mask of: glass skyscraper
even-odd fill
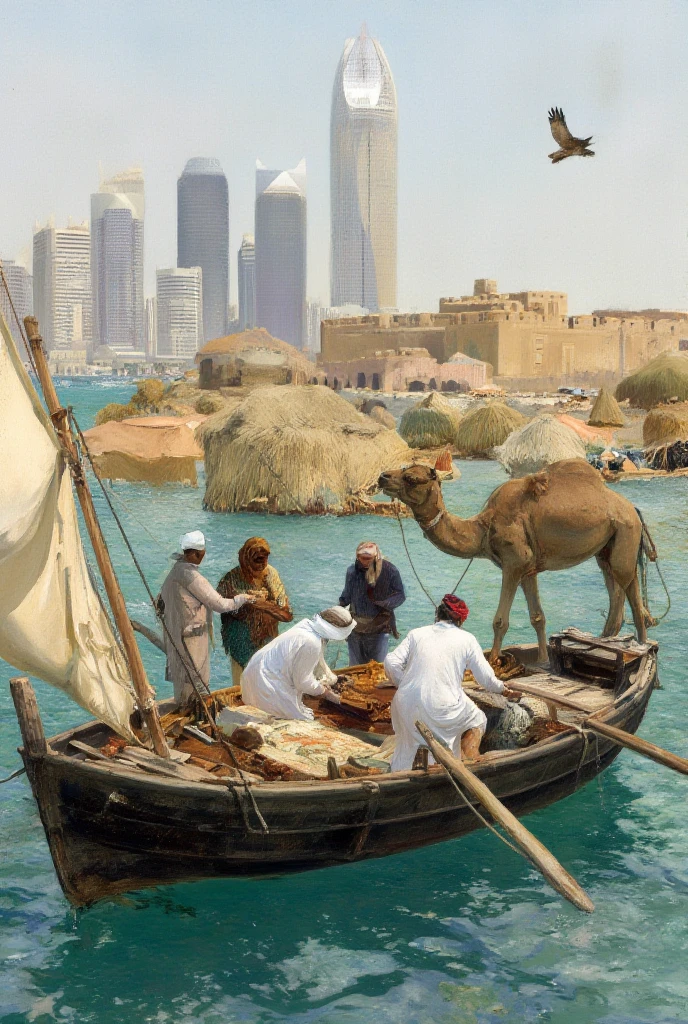
[[[241,331],[255,327],[256,323],[255,268],[255,241],[253,235],[245,234],[242,239],[242,243],[238,253],[238,285],[239,299],[238,308],[239,326]]]
[[[157,343],[156,355],[160,357],[171,357],[191,361],[203,344],[203,294],[202,269],[198,267],[158,269],[156,275]]]
[[[372,311],[397,308],[397,104],[395,87],[388,61],[379,42],[368,36],[364,28],[356,39],[347,39],[334,81],[331,115],[330,164],[331,188],[331,304],[337,307],[354,303]]]
[[[59,229],[50,224],[37,230],[33,237],[34,306],[44,342],[48,350],[86,348],[92,341],[91,245],[88,222]]]
[[[289,171],[268,170],[258,161],[256,172],[255,240],[256,307],[256,326],[265,328],[272,336],[302,348],[306,341],[306,316],[307,216],[305,182],[306,176],[305,161],[301,161],[297,168]]]
[[[227,335],[229,299],[229,213],[228,184],[219,161],[213,158],[193,158],[188,161],[178,182],[177,190],[178,204],[178,268],[201,267],[203,274],[203,316],[205,341]]]
[[[117,352],[144,351],[144,305],[143,282],[144,225],[144,182],[142,172],[137,168],[122,173],[102,183],[98,193],[91,195],[91,280],[93,307],[93,327],[94,341],[100,345],[107,345]]]

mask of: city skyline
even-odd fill
[[[565,2],[542,18],[542,4],[524,2],[517,12],[500,3],[454,5],[440,2],[420,19],[412,3],[375,3],[315,8],[296,1],[287,12],[261,2],[235,5],[230,15],[219,4],[190,2],[168,17],[143,5],[118,4],[106,29],[97,11],[79,3],[61,13],[47,7],[40,18],[31,17],[32,5],[16,8],[0,39],[0,54],[8,87],[5,107],[8,132],[17,133],[29,124],[41,158],[16,145],[4,152],[0,213],[2,256],[13,259],[31,243],[31,224],[54,213],[57,223],[85,219],[99,160],[110,172],[139,161],[147,174],[146,295],[154,293],[155,268],[176,262],[175,183],[181,167],[196,152],[219,158],[228,178],[233,215],[231,295],[236,295],[236,256],[242,235],[252,229],[252,169],[256,154],[293,164],[304,152],[309,164],[309,295],[329,295],[329,114],[332,80],[346,38],[356,34],[363,20],[381,42],[393,68],[399,100],[399,308],[436,309],[438,296],[469,291],[475,273],[494,274],[515,290],[529,285],[567,289],[575,312],[603,306],[686,307],[685,217],[675,213],[688,207],[688,188],[679,172],[688,144],[675,128],[686,86],[679,45],[688,27],[688,8],[669,2],[662,18],[647,19],[643,4],[626,3],[621,28],[615,4],[585,8]],[[552,147],[545,110],[556,101],[572,124],[589,124],[597,144],[595,159],[550,167],[546,155]],[[22,42],[29,34],[41,55],[48,89],[23,75]],[[490,38],[490,60],[477,57],[475,39]],[[257,53],[272,74],[253,76]],[[231,60],[224,60],[225,40],[232,37]],[[66,59],[76,46],[81,54],[78,64]]]
[[[255,240],[255,280],[256,326],[265,328],[273,336],[300,348],[306,345],[307,222],[306,167],[303,160],[292,170],[269,170],[258,160],[256,168]]]
[[[177,267],[201,267],[203,274],[203,324],[205,341],[224,336],[227,331],[230,292],[229,285],[229,233],[230,211],[227,180],[220,163],[216,158],[194,157],[187,161],[177,184]]]

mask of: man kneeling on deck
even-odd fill
[[[347,639],[356,623],[347,609],[335,607],[325,610],[309,619],[304,619],[272,640],[252,656],[245,668],[241,680],[242,699],[244,703],[258,708],[278,718],[309,720],[314,718],[314,712],[303,704],[302,695],[323,696],[337,704],[341,699],[326,684],[317,680],[314,673],[323,656],[327,642],[331,640],[339,641]]]
[[[512,698],[518,697],[498,679],[485,657],[475,636],[461,628],[468,615],[468,608],[464,601],[452,595],[445,595],[437,610],[435,624],[411,630],[405,639],[384,661],[387,676],[398,689],[391,706],[391,715],[396,744],[391,764],[392,771],[409,770],[412,766],[417,748],[426,745],[414,726],[417,720],[422,720],[455,755],[470,760],[479,757],[479,746],[486,727],[486,716],[464,692],[462,684],[465,670],[470,669],[477,682],[487,690]]]

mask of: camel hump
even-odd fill
[[[536,500],[537,500],[549,490],[549,474],[545,471],[541,471],[527,477],[525,482],[526,486],[526,494]]]

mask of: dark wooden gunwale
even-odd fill
[[[104,728],[93,722],[50,739],[51,753],[34,759],[21,749],[60,883],[69,901],[80,907],[115,894],[156,885],[218,877],[275,875],[326,867],[407,851],[461,836],[483,826],[470,808],[464,804],[441,767],[353,779],[255,783],[250,787],[270,831],[263,833],[243,785],[228,780],[226,785],[210,785],[155,777],[124,768],[115,773],[97,762],[81,761],[64,753],[72,737],[88,740]],[[622,749],[607,739],[571,729],[526,748],[486,755],[473,770],[516,815],[525,814],[569,795],[608,766]],[[653,648],[642,658],[627,689],[609,695],[614,704],[596,715],[600,720],[634,733],[642,721],[656,678],[656,654]]]

